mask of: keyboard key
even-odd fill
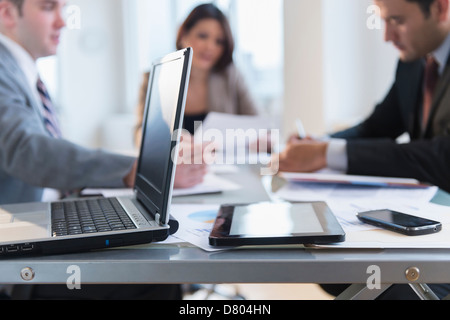
[[[70,202],[62,202],[52,203],[52,233],[54,237],[61,236],[74,235],[101,232],[106,232],[118,230],[136,229],[135,225],[115,198],[111,199],[81,200]]]

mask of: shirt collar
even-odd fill
[[[37,83],[38,77],[38,69],[36,63],[28,52],[21,46],[11,39],[4,35],[0,33],[0,42],[9,50],[11,54],[18,64],[20,68],[24,74],[31,88],[35,88]]]
[[[438,63],[439,65],[439,74],[442,75],[449,59],[450,47],[450,33],[449,33],[444,41],[439,48],[432,53],[432,54]]]

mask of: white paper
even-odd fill
[[[430,203],[438,191],[438,187],[418,188],[380,187],[324,183],[311,183],[289,182],[276,193],[278,197],[290,201],[325,201],[334,213],[346,233],[346,241],[342,243],[324,246],[314,246],[322,248],[450,248],[450,207],[442,206]],[[389,209],[441,222],[444,228],[440,233],[415,237],[408,236],[385,230],[363,223],[357,218],[357,213],[367,211],[381,209]]]
[[[242,147],[254,142],[261,138],[267,137],[268,131],[273,127],[271,124],[270,118],[261,116],[239,115],[211,112],[208,115],[201,125],[201,126],[196,129],[194,136],[194,141],[199,144],[205,141],[210,142],[215,142],[217,150],[227,150],[229,151],[234,150],[233,147]]]
[[[194,195],[204,194],[217,193],[228,191],[237,190],[242,187],[228,180],[213,174],[207,174],[204,179],[204,182],[198,185],[191,188],[181,189],[174,189],[172,194],[174,198],[175,197]]]
[[[329,183],[334,183],[354,185],[365,186],[396,187],[424,188],[428,186],[420,184],[420,182],[414,179],[410,179],[387,177],[377,177],[367,176],[349,175],[338,173],[323,171],[316,173],[295,173],[283,172],[279,175],[289,181],[304,182]]]
[[[225,136],[227,130],[234,129],[232,130],[241,129],[246,130],[250,129],[257,130],[268,130],[272,128],[270,118],[262,116],[243,115],[227,114],[224,113],[210,112],[202,124],[201,127],[197,128],[196,134],[201,129],[204,134],[206,130],[213,129],[218,130]]]
[[[438,187],[420,188],[405,188],[360,186],[339,184],[319,183],[304,183],[290,182],[278,190],[276,195],[284,200],[293,201],[326,201],[330,199],[338,199],[350,201],[356,199],[366,198],[369,199],[389,199],[397,201],[429,202],[435,195],[438,190]]]
[[[178,231],[173,236],[179,239],[190,243],[206,251],[217,251],[224,250],[224,248],[220,249],[215,248],[209,245],[209,235],[212,229],[218,212],[220,208],[220,205],[189,205],[191,204],[181,205],[172,205],[170,210],[173,217],[178,220],[180,226]]]
[[[172,196],[175,197],[213,193],[218,193],[226,191],[237,190],[242,187],[228,180],[213,174],[209,174],[205,176],[204,182],[198,185],[191,188],[179,189],[174,189]],[[86,189],[82,191],[82,196],[91,196],[100,195],[109,198],[114,197],[133,196],[134,194],[133,189]]]

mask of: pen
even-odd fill
[[[307,137],[307,135],[305,129],[301,120],[297,118],[296,123],[298,134],[300,139],[306,139]]]

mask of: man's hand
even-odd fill
[[[296,139],[290,139],[286,148],[279,156],[279,171],[286,172],[314,172],[323,169],[327,166],[326,154],[329,143],[316,141],[309,139],[302,140]]]

